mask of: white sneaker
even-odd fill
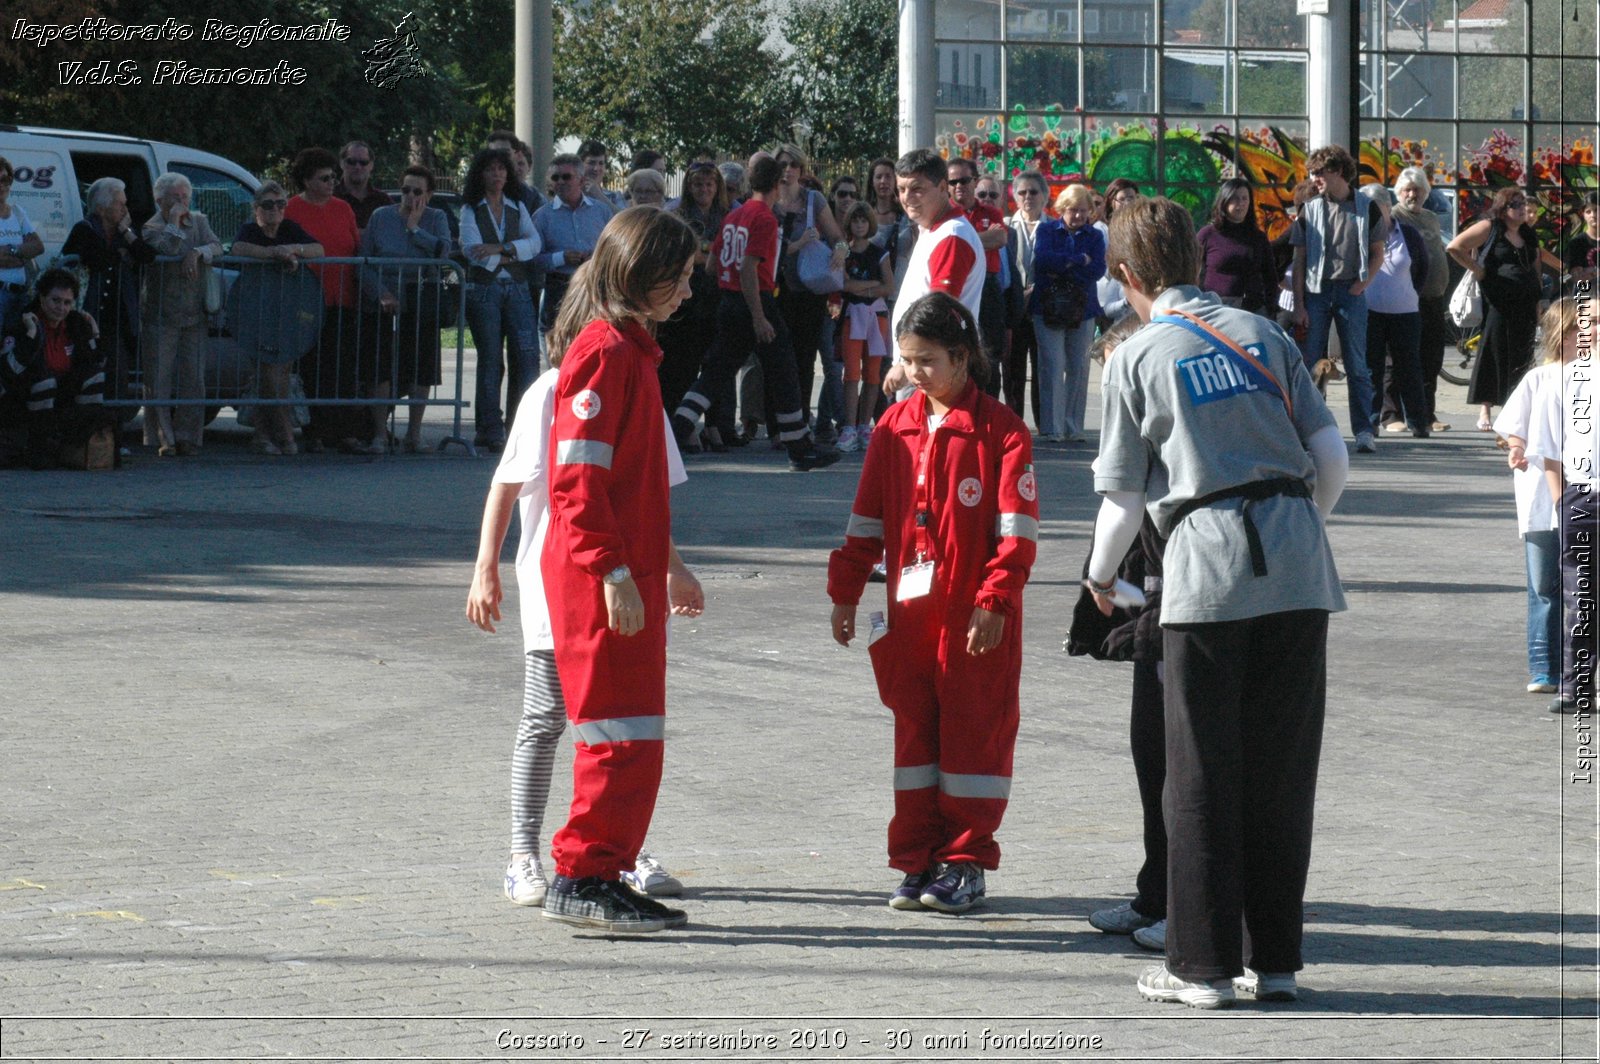
[[[519,862],[515,862],[507,866],[504,879],[504,895],[514,904],[521,906],[542,906],[547,892],[547,884],[538,856],[530,856]]]
[[[651,896],[680,896],[684,887],[680,881],[669,874],[659,862],[646,852],[641,850],[636,859],[636,864],[633,870],[622,872],[620,878],[637,892]]]
[[[1287,1002],[1297,1000],[1298,991],[1295,973],[1291,972],[1281,973],[1258,972],[1246,967],[1242,976],[1234,977],[1233,986],[1237,992],[1251,994],[1257,1001],[1268,1001]]]
[[[1138,979],[1137,986],[1140,995],[1151,1001],[1183,1004],[1192,1008],[1213,1009],[1228,1007],[1236,1000],[1235,986],[1231,980],[1222,979],[1211,982],[1191,982],[1174,975],[1164,965],[1148,968]]]
[[[842,453],[853,453],[857,448],[857,431],[854,426],[847,426],[838,433],[837,449]]]
[[[1145,949],[1157,952],[1165,952],[1165,934],[1167,923],[1164,919],[1146,927],[1139,928],[1133,931],[1131,937],[1136,944]]]

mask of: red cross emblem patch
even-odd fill
[[[983,492],[982,486],[979,480],[970,477],[963,480],[959,485],[957,491],[957,497],[962,504],[968,507],[976,507],[981,500]]]
[[[598,394],[592,390],[585,389],[574,396],[571,406],[574,415],[582,420],[589,420],[597,416],[601,410],[602,406],[601,400]]]
[[[1037,493],[1035,476],[1031,469],[1022,474],[1019,478],[1017,485],[1018,494],[1024,499],[1030,502],[1035,501]]]

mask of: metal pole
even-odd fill
[[[552,0],[515,0],[515,107],[514,128],[517,135],[531,146],[533,152],[532,173],[543,176],[554,150],[553,99],[553,26]]]
[[[1327,4],[1327,12],[1307,14],[1308,69],[1307,73],[1308,111],[1308,148],[1313,149],[1331,144],[1342,144],[1353,149],[1356,141],[1351,140],[1353,91],[1350,86],[1357,76],[1351,38],[1351,16],[1353,5],[1341,2]]]
[[[899,94],[898,150],[902,153],[933,145],[935,132],[934,112],[937,95],[937,56],[934,40],[934,14],[932,0],[899,0]]]
[[[534,0],[514,0],[514,128],[519,138],[533,145],[534,81]]]

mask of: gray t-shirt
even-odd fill
[[[1316,431],[1335,424],[1290,338],[1267,318],[1224,306],[1216,297],[1189,285],[1165,290],[1153,304],[1156,316],[1177,307],[1196,315],[1249,351],[1285,386],[1294,405],[1293,419],[1272,385],[1219,345],[1175,324],[1150,324],[1124,342],[1107,364],[1102,383],[1103,425],[1094,483],[1097,492],[1128,491],[1144,493],[1150,517],[1168,541],[1164,564],[1162,624],[1232,621],[1297,609],[1344,610],[1345,602],[1320,513],[1310,499],[1280,495],[1252,502],[1234,497],[1197,509],[1174,527],[1175,514],[1187,501],[1256,481],[1294,477],[1313,487],[1316,472],[1304,444]],[[1254,575],[1244,520],[1246,504],[1264,550],[1267,574]]]
[[[1327,213],[1323,245],[1326,262],[1323,278],[1324,282],[1352,282],[1359,279],[1362,252],[1357,210],[1365,210],[1368,214],[1369,245],[1386,241],[1389,228],[1379,207],[1364,195],[1353,191],[1348,199],[1337,201],[1324,197]],[[1290,239],[1291,246],[1306,246],[1304,212],[1291,226]],[[1370,263],[1370,272],[1375,272],[1379,263]]]

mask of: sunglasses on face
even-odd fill
[[[976,199],[987,201],[993,201],[999,198],[998,193],[989,191],[980,191],[976,193]]]
[[[969,176],[958,178],[952,177],[948,179],[948,184],[957,187],[972,184],[976,178]]]
[[[849,190],[840,190],[834,194],[836,199],[853,199],[857,198],[857,194],[853,191]]]

